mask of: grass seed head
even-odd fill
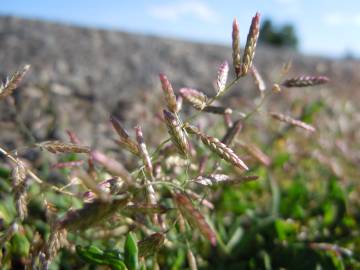
[[[218,139],[204,134],[196,128],[192,126],[187,126],[186,128],[189,133],[193,134],[198,135],[203,143],[214,153],[221,158],[235,166],[242,169],[247,170],[249,169],[245,163],[236,155],[232,149]]]
[[[219,66],[217,79],[216,83],[216,87],[217,95],[218,95],[222,94],[226,87],[227,79],[228,78],[229,66],[227,61],[225,61]]]
[[[164,94],[167,107],[172,113],[177,113],[178,111],[177,101],[171,84],[167,78],[163,73],[160,73],[159,76],[161,82],[162,88]]]
[[[253,77],[255,84],[260,92],[262,92],[266,90],[266,86],[264,81],[262,77],[255,66],[253,64],[250,69],[252,77]]]
[[[183,216],[189,223],[192,227],[199,229],[199,230],[204,237],[209,240],[212,245],[215,246],[216,244],[216,235],[215,233],[199,210],[197,210],[191,201],[185,194],[178,193],[174,195],[174,198],[178,207],[178,208]]]
[[[329,82],[329,78],[325,76],[299,76],[301,77],[297,77],[285,80],[281,85],[288,88],[297,87],[306,87],[320,85]]]
[[[115,130],[119,136],[120,139],[115,141],[118,145],[124,148],[135,155],[139,156],[139,150],[136,142],[131,138],[123,127],[122,127],[120,122],[116,117],[112,116],[111,116],[110,120]]]
[[[61,141],[47,141],[37,144],[39,147],[44,149],[50,152],[55,154],[58,153],[90,153],[90,147],[86,146],[81,146],[77,144],[60,142]]]
[[[178,151],[183,157],[187,157],[189,153],[189,145],[188,141],[187,136],[182,127],[181,124],[175,116],[170,112],[166,110],[163,111],[164,117],[164,119],[168,129],[168,131],[171,137],[172,142],[174,143]]]
[[[239,25],[237,19],[235,18],[233,22],[232,31],[232,50],[233,66],[235,73],[236,77],[239,77],[241,74],[241,63],[240,44],[240,38]]]
[[[293,119],[292,117],[284,115],[279,113],[273,112],[271,112],[270,115],[275,119],[289,124],[295,126],[299,127],[311,132],[315,132],[317,130],[312,126],[299,120]]]
[[[198,110],[202,110],[207,106],[208,98],[205,94],[197,90],[190,88],[181,88],[180,91],[181,96],[188,102],[196,109]]]
[[[241,75],[243,76],[247,75],[247,74],[249,70],[252,65],[253,59],[254,59],[256,46],[259,34],[260,24],[260,15],[261,14],[257,13],[256,14],[252,19],[251,25],[249,31],[245,48],[242,61],[241,70]]]
[[[10,78],[6,80],[6,82],[0,85],[0,100],[5,98],[11,95],[14,91],[19,85],[23,78],[30,68],[30,65],[25,65],[22,70],[18,71],[15,72]]]

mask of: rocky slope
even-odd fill
[[[123,118],[139,118],[135,113],[140,113],[145,94],[160,93],[160,86],[157,76],[158,72],[165,72],[173,83],[175,88],[186,86],[196,87],[211,93],[217,67],[222,61],[231,59],[230,47],[186,42],[177,40],[119,32],[77,27],[32,20],[28,20],[10,17],[0,17],[0,74],[2,78],[25,63],[31,64],[32,69],[25,82],[24,90],[17,94],[18,108],[28,126],[33,130],[38,139],[49,137],[63,137],[63,131],[59,131],[54,127],[67,127],[77,130],[85,139],[104,132],[99,124],[105,120],[109,113],[115,113]],[[293,66],[290,74],[325,74],[333,80],[329,85],[331,95],[340,93],[345,98],[355,96],[359,97],[360,77],[360,62],[353,60],[334,60],[313,56],[305,56],[289,51],[264,47],[260,47],[257,52],[255,64],[268,82],[276,79],[283,64],[292,58]],[[0,105],[2,140],[13,140],[10,121],[11,116],[5,105]],[[234,92],[240,95],[253,93],[254,88],[250,79],[245,79]]]

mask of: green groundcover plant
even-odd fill
[[[343,185],[341,173],[337,169],[338,162],[344,167],[349,178],[355,177],[357,171],[349,160],[340,156],[339,161],[332,159],[322,147],[316,134],[322,131],[310,124],[328,105],[320,100],[291,105],[297,116],[293,117],[279,111],[267,110],[267,103],[274,99],[281,99],[283,92],[303,91],[298,88],[319,86],[330,81],[326,76],[304,76],[286,78],[291,65],[285,65],[277,81],[268,89],[259,72],[253,64],[259,32],[260,16],[257,12],[252,20],[243,53],[241,53],[239,27],[235,18],[232,30],[232,66],[225,61],[219,67],[212,97],[194,88],[183,87],[176,92],[165,74],[159,75],[164,97],[163,108],[159,126],[167,132],[166,138],[152,147],[148,145],[141,124],[147,126],[144,132],[152,132],[155,124],[138,122],[133,135],[124,130],[123,124],[114,116],[109,117],[117,138],[113,140],[120,152],[130,158],[132,167],[125,165],[112,155],[85,145],[73,132],[69,131],[69,142],[61,141],[32,142],[25,146],[11,150],[0,147],[3,157],[0,169],[0,228],[0,263],[2,269],[261,269],[356,269],[360,267],[358,252],[360,247],[358,202],[353,200],[355,187],[351,182]],[[221,104],[221,98],[246,76],[251,76],[260,95],[244,112]],[[30,67],[26,65],[22,70],[13,74],[0,86],[0,101],[12,104],[13,94]],[[43,165],[31,164],[24,154],[29,149],[40,149],[44,155],[55,155],[58,160],[51,159]],[[67,181],[63,186],[49,181],[49,169],[59,171]],[[27,130],[19,118],[14,118],[21,131]],[[208,117],[217,123],[198,120]]]

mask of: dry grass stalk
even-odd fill
[[[116,143],[127,150],[135,155],[139,155],[139,150],[136,142],[132,139],[131,138],[126,131],[121,125],[119,120],[116,117],[112,116],[111,116],[110,120],[115,130],[119,136],[120,138],[120,140],[116,140]]]
[[[16,71],[11,77],[11,78],[6,80],[6,82],[0,85],[0,100],[5,98],[11,95],[14,91],[19,85],[23,78],[30,68],[30,65],[25,65],[21,71]]]
[[[162,88],[167,106],[170,112],[175,113],[179,112],[178,111],[177,101],[171,84],[167,78],[164,74],[160,73],[159,76],[161,82]]]
[[[241,76],[246,76],[249,70],[249,69],[252,65],[253,59],[254,59],[256,46],[259,34],[260,22],[260,15],[261,14],[257,13],[256,14],[252,19],[252,20],[249,32],[247,38],[247,40],[243,56],[241,68]]]
[[[181,90],[180,88],[180,93],[185,100],[191,104],[194,108],[198,110],[202,110],[207,106],[208,98],[205,94],[197,90],[190,88],[182,88]]]
[[[228,78],[229,66],[227,61],[224,61],[219,67],[218,72],[216,84],[216,89],[217,95],[221,95],[225,89],[226,88],[227,78]]]
[[[281,85],[288,88],[295,87],[305,87],[314,86],[327,83],[329,80],[329,78],[325,76],[299,76],[301,77],[297,77],[285,80]]]
[[[254,144],[244,143],[236,143],[240,146],[245,149],[248,153],[265,166],[270,166],[271,164],[271,160],[269,156],[264,153],[261,149]]]
[[[226,133],[222,139],[222,140],[220,141],[226,145],[230,146],[236,137],[240,132],[242,128],[242,122],[239,118],[239,120],[235,121],[231,127],[229,128],[228,129]]]
[[[131,180],[131,176],[127,170],[125,169],[123,165],[114,159],[109,157],[101,152],[96,150],[91,152],[91,156],[94,161],[100,163],[105,169],[107,171],[112,174],[112,175],[121,177],[126,183],[130,185],[132,184]]]
[[[191,201],[186,195],[179,193],[178,193],[174,195],[174,198],[179,209],[181,213],[191,226],[198,229],[205,238],[209,240],[212,245],[215,246],[216,244],[216,234],[207,222],[204,217],[199,210],[197,210]]]
[[[180,122],[178,120],[172,113],[166,110],[163,110],[164,118],[169,133],[172,141],[176,147],[178,151],[183,157],[187,157],[189,153],[189,145],[188,140],[186,134],[183,129]]]
[[[50,152],[55,154],[58,153],[90,153],[90,147],[86,146],[81,146],[77,144],[60,142],[61,141],[44,141],[46,142],[39,143],[36,145]]]
[[[26,175],[26,170],[24,165],[23,162],[18,159],[15,167],[13,170],[13,188],[16,207],[17,213],[18,216],[21,221],[26,217],[28,213],[27,204],[27,193],[26,188],[27,190]]]
[[[142,240],[137,243],[139,251],[139,257],[147,257],[152,255],[156,253],[161,247],[164,243],[165,239],[165,236],[161,233],[155,233],[151,235]]]
[[[275,119],[284,122],[288,123],[288,124],[296,126],[304,129],[311,132],[315,132],[317,130],[312,126],[299,120],[294,119],[289,116],[284,115],[279,113],[271,112],[270,115]]]
[[[264,81],[262,77],[255,66],[253,65],[252,64],[250,71],[255,83],[255,84],[260,92],[262,93],[263,92],[266,90],[266,86]]]
[[[187,250],[187,258],[189,266],[190,266],[190,270],[195,270],[199,269],[197,267],[196,259],[193,253],[189,247]]]
[[[200,137],[201,141],[214,153],[221,158],[235,166],[242,169],[247,170],[249,169],[245,163],[235,154],[233,150],[223,143],[218,139],[210,136],[208,136],[202,133],[196,128],[188,126],[186,128],[189,133],[195,134]]]
[[[84,230],[100,222],[104,222],[116,212],[120,209],[125,207],[129,200],[129,195],[125,194],[120,198],[115,198],[111,201],[95,200],[93,202],[84,204],[83,208],[75,210],[70,210],[66,213],[64,217],[58,220],[55,225],[56,229],[65,229],[69,231]]]
[[[241,74],[241,63],[240,44],[240,38],[239,25],[237,19],[235,18],[233,22],[232,33],[232,50],[233,66],[235,73],[236,77],[239,77]]]
[[[205,112],[211,113],[224,115],[226,114],[231,115],[232,113],[232,109],[227,107],[215,106],[207,106],[202,110]]]

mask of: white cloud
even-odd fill
[[[149,14],[154,17],[160,19],[170,21],[177,21],[186,17],[191,17],[198,20],[209,23],[210,22],[216,22],[220,17],[218,13],[214,10],[209,7],[206,3],[198,1],[180,1],[182,2],[177,2],[159,5],[150,6],[148,10]]]
[[[324,23],[325,23],[330,26],[341,26],[345,27],[346,26],[360,26],[360,13],[358,14],[353,14],[335,13],[328,13],[330,14],[326,14],[323,18]]]

